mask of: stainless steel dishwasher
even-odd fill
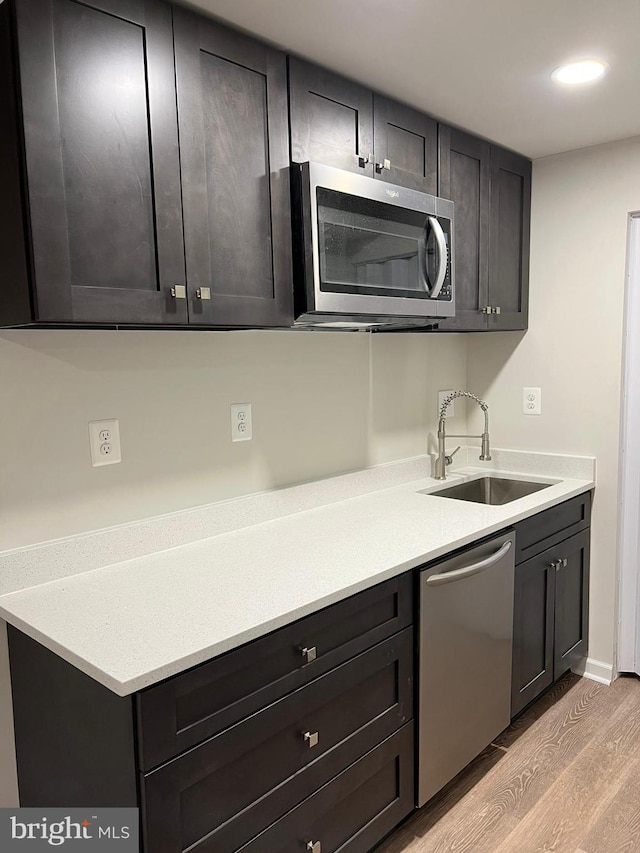
[[[510,698],[513,620],[515,533],[511,531],[422,570],[420,577],[419,691],[419,725],[418,806],[422,806],[491,742],[510,722]]]

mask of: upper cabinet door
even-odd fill
[[[322,68],[291,57],[289,61],[290,110],[291,130],[291,159],[295,162],[317,162],[362,174],[373,176],[373,96],[372,91]]]
[[[28,194],[35,286],[35,311],[37,321],[158,324],[187,322],[187,300],[179,298],[185,285],[171,8],[153,0],[18,0],[16,8]]]
[[[525,158],[502,148],[491,146],[491,206],[489,304],[494,307],[494,312],[489,317],[488,329],[526,329],[528,324],[528,300],[531,180],[531,162]]]
[[[286,60],[282,53],[180,8],[174,8],[174,19],[187,279],[191,322],[219,326],[289,326],[293,319],[290,226],[289,161],[287,111]]]
[[[375,177],[401,186],[435,195],[437,191],[437,124],[434,119],[403,104],[391,100],[383,96],[374,94],[374,141]]]
[[[453,319],[439,322],[440,329],[450,331],[481,331],[487,328],[486,309],[488,302],[490,157],[491,145],[485,141],[444,125],[439,125],[440,170],[438,195],[454,201],[454,233],[456,308],[456,315]]]

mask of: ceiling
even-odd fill
[[[441,118],[534,158],[640,134],[640,0],[194,0],[191,4],[247,31],[258,35],[286,50],[312,60]],[[603,80],[571,89],[552,83],[551,70],[570,60],[594,57],[604,59],[611,67]]]

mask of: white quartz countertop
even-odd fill
[[[427,477],[351,497],[169,549],[85,571],[0,595],[0,616],[122,697],[176,674],[344,598],[490,534],[592,488],[594,480],[526,474],[518,478],[554,483],[549,487],[502,506],[488,506],[422,494],[420,490],[441,488],[443,484]],[[447,475],[450,484],[488,473],[468,468]]]

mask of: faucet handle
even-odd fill
[[[453,456],[460,450],[461,446],[458,446],[454,451],[447,455],[445,455],[445,461],[446,465],[451,465],[453,460]]]

